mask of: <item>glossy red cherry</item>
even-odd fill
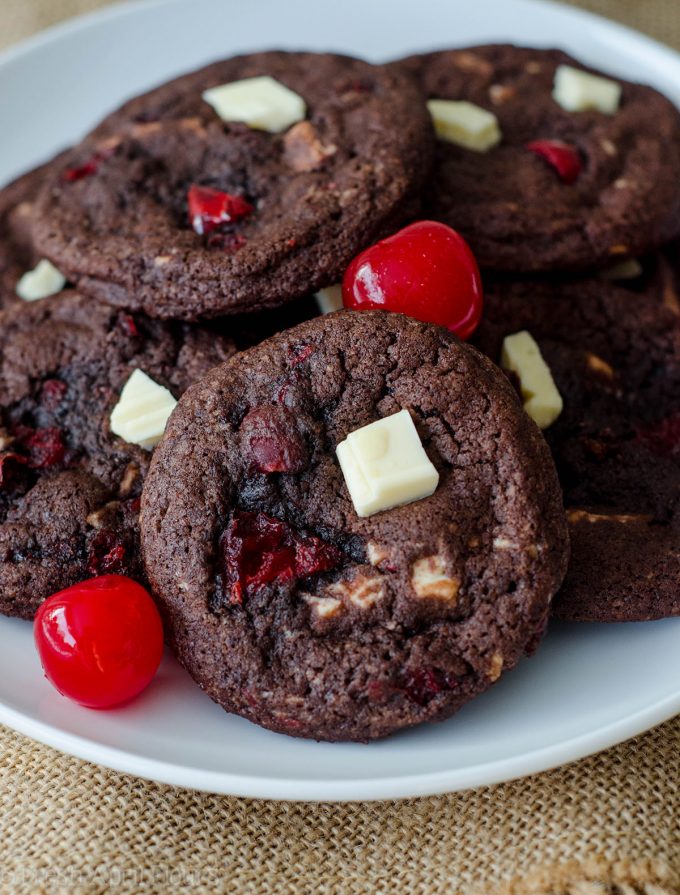
[[[399,312],[423,321],[443,325],[463,339],[469,338],[478,326],[482,309],[482,284],[477,262],[466,242],[457,232],[442,224],[430,221],[422,221],[410,225],[390,237],[375,244],[358,255],[350,264],[343,279],[343,302],[346,307],[357,310],[380,309]]]
[[[526,148],[541,157],[553,168],[564,183],[571,184],[577,180],[582,170],[582,163],[580,155],[577,149],[560,141],[539,140],[528,143]]]
[[[254,206],[240,196],[231,194],[209,187],[194,184],[189,188],[188,197],[189,216],[193,229],[200,235],[209,233],[225,223],[236,222],[254,211]]]
[[[163,651],[163,630],[158,610],[146,590],[130,578],[117,575],[106,575],[76,584],[48,598],[39,609],[34,623],[34,637],[46,677],[61,694],[85,706],[93,708],[108,708],[129,700],[140,693],[149,683],[157,671]]]

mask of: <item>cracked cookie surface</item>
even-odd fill
[[[43,191],[35,233],[40,250],[84,292],[112,304],[141,310],[153,317],[192,320],[274,307],[339,281],[348,263],[360,249],[395,229],[412,212],[431,159],[433,140],[431,123],[414,82],[399,73],[350,58],[324,54],[274,52],[232,58],[180,78],[132,101],[107,120],[66,159],[63,170]],[[307,118],[280,135],[221,120],[201,95],[206,89],[233,81],[268,74],[303,97],[307,107]],[[189,215],[188,191],[195,184],[238,197],[241,216],[206,233],[195,232]]]
[[[280,334],[216,369],[185,393],[169,422],[146,481],[142,505],[142,542],[146,569],[178,657],[203,689],[225,708],[282,733],[331,740],[368,740],[423,721],[444,719],[514,666],[543,629],[552,597],[563,577],[567,554],[566,524],[554,469],[540,432],[523,413],[512,387],[487,359],[445,330],[395,314],[342,311]],[[433,496],[365,518],[357,517],[335,456],[336,446],[352,431],[405,408],[410,412],[426,451],[441,476]]]
[[[139,368],[178,397],[187,386],[235,352],[234,341],[204,329],[149,320],[141,315],[132,316],[67,290],[58,296],[3,311],[0,315],[0,612],[31,619],[41,602],[52,593],[90,576],[114,571],[144,580],[138,550],[139,497],[151,453],[110,434],[109,417],[132,370]]]

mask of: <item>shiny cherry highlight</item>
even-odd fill
[[[431,221],[421,221],[410,225],[361,252],[350,264],[343,279],[343,302],[346,307],[356,310],[379,309],[402,313],[420,320],[445,326],[463,339],[469,338],[478,326],[482,310],[482,283],[476,259],[464,239],[454,230],[443,224]]]
[[[132,579],[118,575],[105,575],[78,583],[49,597],[39,609],[34,622],[34,638],[46,677],[61,694],[86,707],[104,709],[126,702],[139,694],[152,680],[160,663],[163,650],[163,629],[158,611],[148,592]]]

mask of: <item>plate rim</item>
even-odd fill
[[[385,778],[330,780],[324,778],[290,779],[200,769],[136,754],[128,750],[106,745],[30,716],[0,701],[0,723],[36,741],[82,760],[161,784],[210,793],[243,797],[306,802],[348,802],[411,798],[463,791],[481,786],[490,786],[561,767],[626,741],[680,714],[680,689],[633,713],[560,742],[501,759],[436,772],[394,775]],[[41,48],[59,43],[61,39],[107,22],[134,16],[139,10],[150,11],[186,4],[186,0],[125,0],[59,22],[0,51],[0,69]],[[605,37],[615,35],[626,51],[644,61],[649,53],[655,57],[657,67],[664,60],[678,70],[678,91],[680,87],[680,53],[644,33],[595,13],[551,0],[510,0],[518,5],[538,9],[549,8],[568,18],[604,33]],[[373,0],[387,5],[391,0]]]
[[[32,739],[66,754],[99,766],[161,784],[214,794],[279,801],[347,803],[423,797],[464,791],[483,786],[492,786],[560,768],[623,743],[667,721],[680,712],[680,692],[665,697],[633,714],[570,738],[556,745],[550,745],[518,755],[466,767],[434,772],[367,779],[355,779],[331,781],[323,778],[301,780],[204,770],[153,759],[99,743],[80,735],[67,732],[51,724],[31,718],[0,702],[0,723]]]

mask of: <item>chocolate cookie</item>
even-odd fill
[[[527,329],[537,342],[564,400],[563,413],[545,433],[555,459],[565,498],[572,542],[572,557],[567,577],[554,606],[555,615],[568,620],[621,621],[645,620],[680,614],[680,309],[676,271],[663,256],[647,262],[640,278],[614,284],[600,279],[549,282],[534,280],[487,282],[485,316],[475,341],[494,361],[499,361],[503,337]]]
[[[178,397],[189,384],[234,353],[233,341],[205,330],[133,317],[67,290],[55,297],[3,311],[0,315],[0,612],[30,619],[45,597],[86,577],[111,572],[143,576],[137,546],[137,520],[142,483],[151,453],[112,435],[108,419],[132,370],[139,368]]]
[[[410,212],[428,168],[432,146],[431,124],[414,83],[399,73],[345,57],[322,54],[278,52],[229,59],[183,77],[127,104],[74,151],[43,194],[35,233],[40,250],[84,292],[112,304],[142,311],[154,317],[190,320],[273,307],[338,281],[356,251],[392,229]],[[304,98],[306,118],[279,134],[235,122],[224,122],[202,96],[205,89],[256,76],[270,76]]]
[[[495,114],[501,131],[501,143],[483,153],[438,139],[434,170],[426,188],[425,213],[458,229],[470,242],[482,267],[505,271],[585,270],[649,251],[680,234],[680,116],[674,106],[654,89],[616,79],[623,89],[619,110],[612,115],[599,111],[568,112],[552,98],[556,67],[566,65],[592,72],[562,51],[492,45],[418,55],[397,65],[419,79],[426,98],[465,100]],[[526,147],[536,141],[559,141],[577,152],[575,165],[581,169],[573,182],[566,182],[546,160]],[[576,171],[562,172],[569,181]]]
[[[567,533],[556,476],[544,440],[520,407],[512,388],[487,359],[446,331],[393,313],[343,311],[299,326],[236,357],[187,391],[169,422],[164,441],[156,451],[143,494],[141,521],[145,566],[178,657],[202,688],[226,709],[276,731],[328,740],[369,740],[421,722],[445,719],[515,665],[543,629],[552,597],[562,579],[567,557]],[[336,457],[336,447],[352,431],[406,408],[429,457],[439,473],[439,485],[432,496],[364,518],[357,516]]]
[[[60,155],[52,161],[24,174],[0,190],[0,309],[21,302],[16,292],[16,287],[20,277],[40,260],[32,241],[31,228],[33,209],[33,202],[41,186],[50,173],[61,169],[61,162],[64,156]]]

